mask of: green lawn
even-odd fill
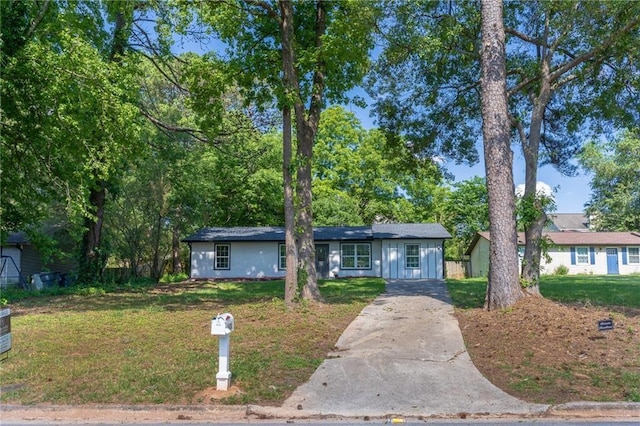
[[[231,338],[231,358],[232,384],[240,388],[242,393],[224,402],[231,403],[279,403],[298,386],[306,381],[330,351],[344,329],[362,309],[384,290],[383,279],[337,279],[320,283],[320,290],[328,303],[322,305],[303,303],[290,310],[283,303],[284,282],[280,281],[229,283],[186,283],[108,292],[96,290],[64,295],[42,295],[11,302],[13,348],[0,368],[0,387],[12,386],[15,390],[0,394],[1,403],[53,403],[58,404],[113,403],[137,404],[152,403],[198,403],[194,398],[197,393],[211,387],[215,388],[218,356],[217,338],[210,334],[211,318],[220,312],[232,312],[236,321],[236,328]]]
[[[562,303],[575,303],[588,304],[596,306],[617,306],[633,308],[640,308],[640,275],[543,275],[541,278],[540,289],[543,296]],[[483,307],[487,280],[479,278],[459,280],[447,280],[447,285],[455,306],[462,308],[472,308]]]
[[[104,290],[96,289],[65,290],[64,294],[16,295],[15,299],[9,299],[12,315],[13,348],[0,366],[0,386],[13,389],[0,394],[0,402],[29,404],[42,403],[68,404],[101,403],[145,404],[154,403],[176,404],[202,402],[194,399],[198,392],[215,386],[217,367],[217,339],[210,334],[210,321],[217,313],[232,312],[237,322],[231,341],[231,359],[232,383],[243,392],[222,402],[242,404],[253,403],[279,404],[296,388],[306,381],[330,351],[344,329],[362,309],[384,290],[383,279],[330,279],[319,284],[327,304],[303,303],[290,310],[283,303],[284,282],[280,281],[211,283],[201,282]],[[640,276],[544,276],[541,287],[544,296],[559,301],[640,308]],[[447,280],[455,306],[461,308],[482,307],[484,299],[486,279]]]

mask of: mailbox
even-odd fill
[[[225,336],[231,333],[234,329],[234,320],[233,316],[229,313],[220,314],[212,319],[211,328],[211,334],[219,336]]]

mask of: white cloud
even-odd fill
[[[551,186],[539,180],[536,184],[536,190],[537,194],[545,196],[554,199],[554,194]],[[516,196],[521,197],[523,196],[525,188],[525,184],[520,184],[516,186],[515,192]]]

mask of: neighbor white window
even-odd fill
[[[215,269],[230,269],[230,244],[215,244]]]
[[[278,265],[280,270],[286,270],[286,245],[284,244],[279,244],[279,261]]]
[[[631,264],[640,264],[640,248],[638,247],[628,247],[628,263]]]
[[[589,264],[589,251],[588,247],[576,247],[576,264]]]
[[[405,258],[406,268],[411,269],[420,269],[420,244],[405,244]]]
[[[360,243],[352,244],[348,243],[341,245],[341,265],[342,269],[371,269],[371,245],[368,243]]]

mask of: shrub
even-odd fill
[[[554,269],[554,275],[567,275],[569,271],[569,269],[567,266],[563,265],[560,265]]]

